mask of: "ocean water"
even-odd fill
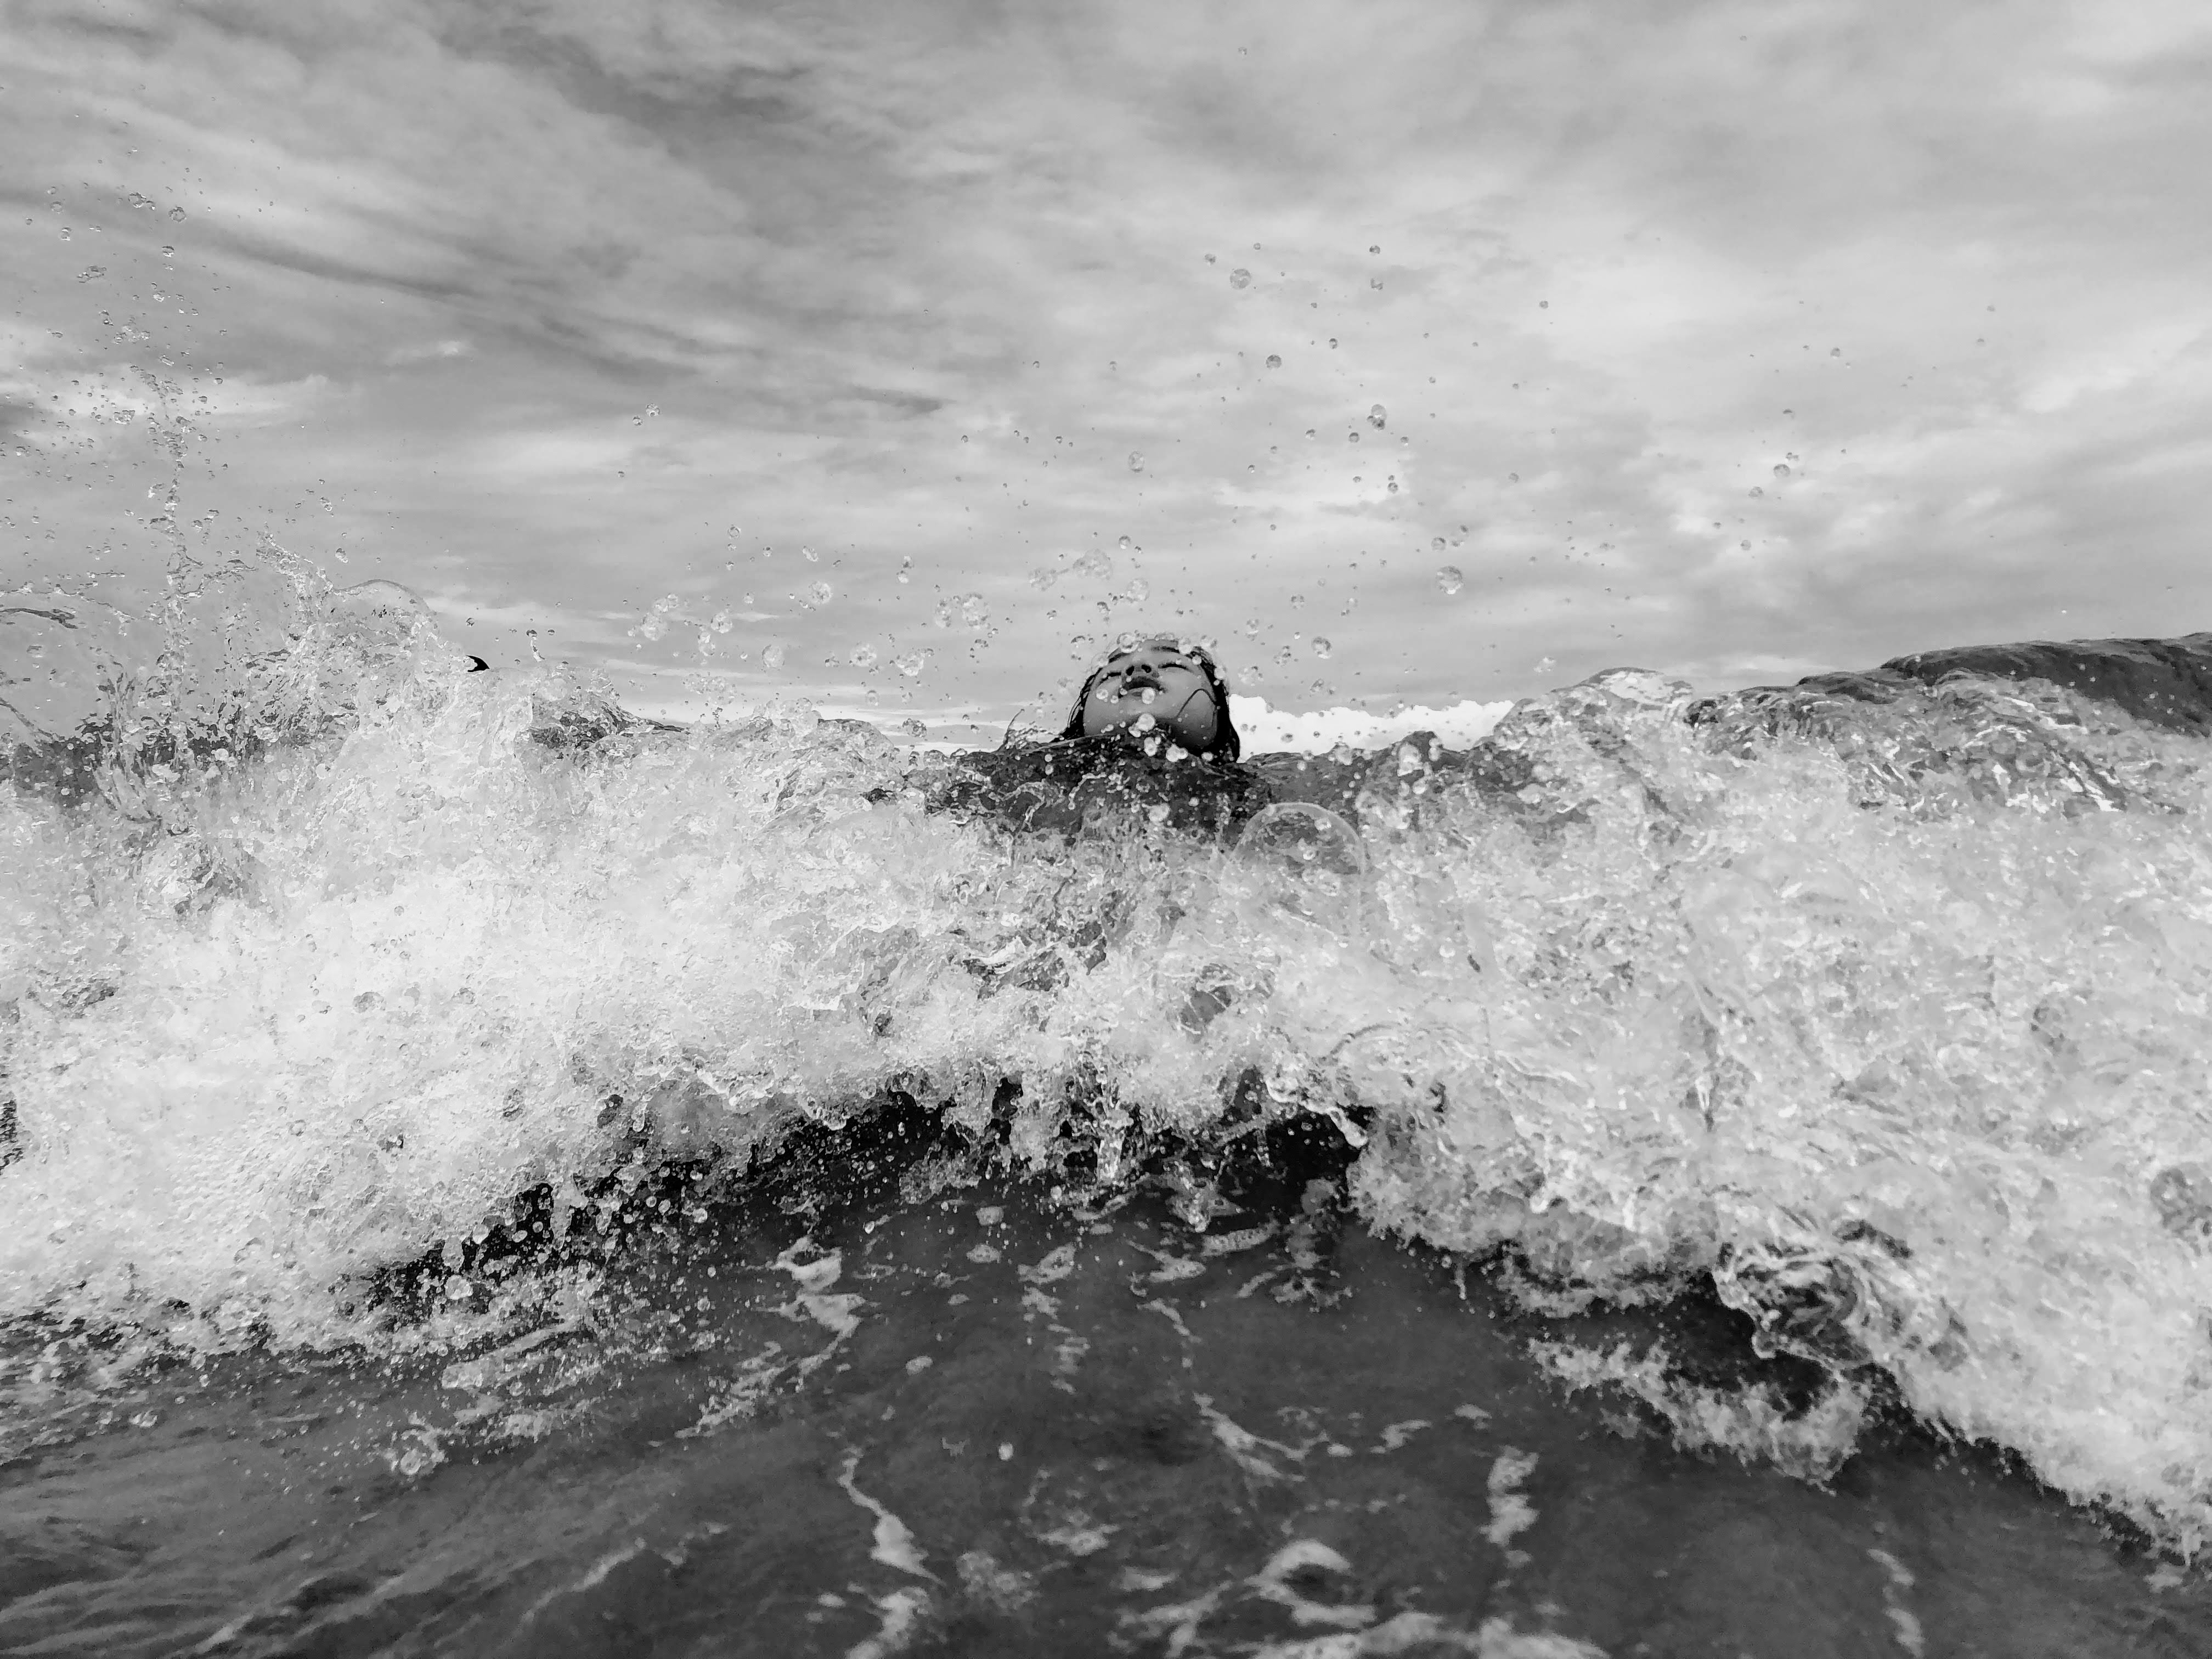
[[[637,721],[547,666],[471,673],[398,589],[301,599],[284,582],[174,606],[155,647],[83,603],[17,604],[7,617],[15,744],[0,846],[0,1648],[33,1653],[346,1653],[1917,1654],[2212,1652],[2212,1600],[2197,1563],[2212,1528],[2212,816],[2203,738],[2051,684],[1967,675],[1854,697],[1705,698],[1626,670],[1517,705],[1470,750],[1418,738],[1307,760],[1317,787],[1212,836],[1158,811],[1092,810],[1066,831],[1022,829],[945,787],[962,765],[794,704],[690,729]]]

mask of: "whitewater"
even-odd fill
[[[624,1431],[636,1463],[815,1409],[865,1344],[911,1318],[870,1273],[969,1309],[948,1275],[1005,1275],[1006,1348],[1073,1412],[1123,1322],[1140,1322],[1165,1376],[1121,1384],[1185,1465],[1280,1492],[1508,1410],[1472,1392],[1365,1435],[1311,1404],[1267,1427],[1176,1376],[1206,1351],[1257,1386],[1341,1320],[1393,1307],[1407,1373],[1434,1362],[1457,1388],[1502,1358],[1447,1358],[1474,1291],[1522,1373],[1523,1410],[1819,1498],[1899,1442],[1990,1456],[2051,1527],[2079,1523],[2177,1590],[2212,1530],[2212,812],[2201,710],[2146,711],[2047,679],[1971,671],[1712,696],[1632,668],[1529,699],[1455,732],[1381,731],[1256,762],[1253,789],[1205,832],[1171,805],[1212,789],[1196,759],[1146,754],[1130,806],[1086,798],[1048,824],[1005,811],[987,767],[793,703],[689,726],[638,720],[554,666],[477,672],[402,596],[289,599],[225,631],[180,618],[154,665],[106,678],[97,608],[56,596],[8,601],[16,708],[36,678],[52,716],[18,720],[0,833],[0,1451],[19,1472],[234,1401],[373,1374],[407,1404],[318,1455],[370,1470],[394,1514],[459,1466],[586,1441],[621,1389],[667,1391],[667,1421]],[[1364,1571],[1350,1534],[1282,1534],[1206,1588],[1133,1559],[1077,1596],[1097,1617],[1064,1650],[1577,1654],[1633,1650],[1565,1594],[1450,1609],[1319,1589]],[[880,1492],[851,1425],[816,1483],[858,1553],[781,1640],[842,1652],[984,1651],[1054,1594],[1006,1535],[959,1553]],[[242,1571],[204,1607],[205,1651],[341,1651],[311,1633],[424,1566],[315,1596]],[[1478,1454],[1474,1541],[1510,1580],[1564,1496],[1524,1503],[1530,1431]],[[561,1579],[573,1598],[719,1538],[702,1513],[659,1533],[610,1520]],[[1138,1535],[1096,1498],[1023,1523],[1072,1574]],[[88,1617],[60,1569],[4,1612],[27,1642]],[[416,1609],[342,1650],[489,1650]],[[1884,1651],[1925,1647],[1903,1566],[1869,1580]],[[882,1359],[884,1389],[945,1375],[904,1352]],[[735,1283],[751,1286],[744,1340],[718,1322]],[[1289,1321],[1234,1341],[1200,1319]]]

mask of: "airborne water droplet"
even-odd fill
[[[1751,497],[1761,497],[1764,494],[1763,488],[1754,486],[1749,492]]]
[[[1230,285],[1234,289],[1242,289],[1248,287],[1252,280],[1249,270],[1241,267],[1233,270],[1229,277]]]
[[[170,210],[168,216],[172,222],[182,222],[186,216],[185,210],[180,207],[173,207]]]
[[[1130,471],[1141,471],[1145,465],[1145,458],[1141,453],[1133,451],[1128,454],[1127,464]]]
[[[1438,551],[1444,550],[1446,544],[1445,538],[1440,536],[1432,538],[1431,544],[1432,550]]]
[[[1266,360],[1266,367],[1270,369],[1279,368],[1282,364],[1282,358],[1278,355],[1270,354]]]
[[[763,665],[772,671],[782,668],[786,656],[786,647],[780,642],[769,644],[762,652]]]
[[[848,657],[851,665],[864,670],[872,669],[878,660],[878,653],[872,647],[865,643],[854,647]]]
[[[1317,658],[1327,659],[1331,655],[1333,648],[1332,642],[1326,637],[1317,636],[1311,641],[1313,651]]]
[[[833,597],[833,590],[827,581],[817,581],[807,589],[808,598],[812,604],[818,605],[829,604]]]
[[[1386,424],[1387,412],[1384,406],[1378,403],[1371,406],[1367,417],[1370,425],[1377,429],[1382,429]]]
[[[1455,594],[1461,591],[1463,585],[1463,577],[1459,567],[1447,565],[1439,568],[1436,574],[1437,586],[1447,595]]]
[[[1772,469],[1772,475],[1778,478],[1786,478],[1791,476],[1791,470],[1790,466],[1784,464],[1776,464]]]
[[[1118,539],[1118,546],[1125,550],[1130,549],[1133,544],[1131,538],[1127,535],[1122,535]]]
[[[899,729],[905,736],[919,741],[927,736],[927,723],[918,717],[909,717],[901,723]]]

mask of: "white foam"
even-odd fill
[[[1467,748],[1488,735],[1513,705],[1510,702],[1482,702],[1468,700],[1440,707],[1412,706],[1380,716],[1342,706],[1304,712],[1273,709],[1263,697],[1230,696],[1231,712],[1246,757],[1272,752],[1326,753],[1341,744],[1362,750],[1375,750],[1417,732],[1432,732],[1448,748]]]

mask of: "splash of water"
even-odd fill
[[[1146,1137],[1221,1135],[1244,1113],[1322,1115],[1364,1142],[1353,1186],[1372,1224],[1457,1252],[1514,1255],[1537,1297],[1650,1301],[1705,1281],[1756,1323],[1761,1348],[1813,1357],[1848,1380],[1882,1373],[1929,1422],[2018,1448],[2047,1480],[2191,1543],[2212,1526],[2212,1366],[2204,1275],[2212,1196],[2201,1109],[2212,1037],[2212,903],[2202,747],[2050,689],[1965,680],[1783,724],[1740,710],[1693,724],[1683,687],[1621,672],[1518,707],[1470,762],[1416,750],[1375,772],[1328,859],[1247,854],[1135,821],[1063,840],[925,810],[927,767],[869,730],[790,708],[689,732],[649,729],[549,672],[472,674],[390,594],[316,600],[289,635],[170,684],[155,718],[135,680],[77,731],[97,786],[71,792],[27,762],[0,805],[0,1003],[8,1015],[0,1316],[162,1328],[173,1342],[365,1340],[397,1317],[363,1289],[388,1267],[481,1237],[527,1188],[550,1192],[554,1224],[589,1224],[670,1160],[731,1167],[805,1126],[833,1134],[896,1093],[912,1097],[1072,1191],[1126,1184]],[[1666,1387],[1638,1361],[1554,1359],[1565,1375]],[[1700,1397],[1675,1413],[1728,1443],[1727,1406]],[[1797,1444],[1752,1401],[1738,1441]],[[1823,1468],[1851,1427],[1818,1424]]]

